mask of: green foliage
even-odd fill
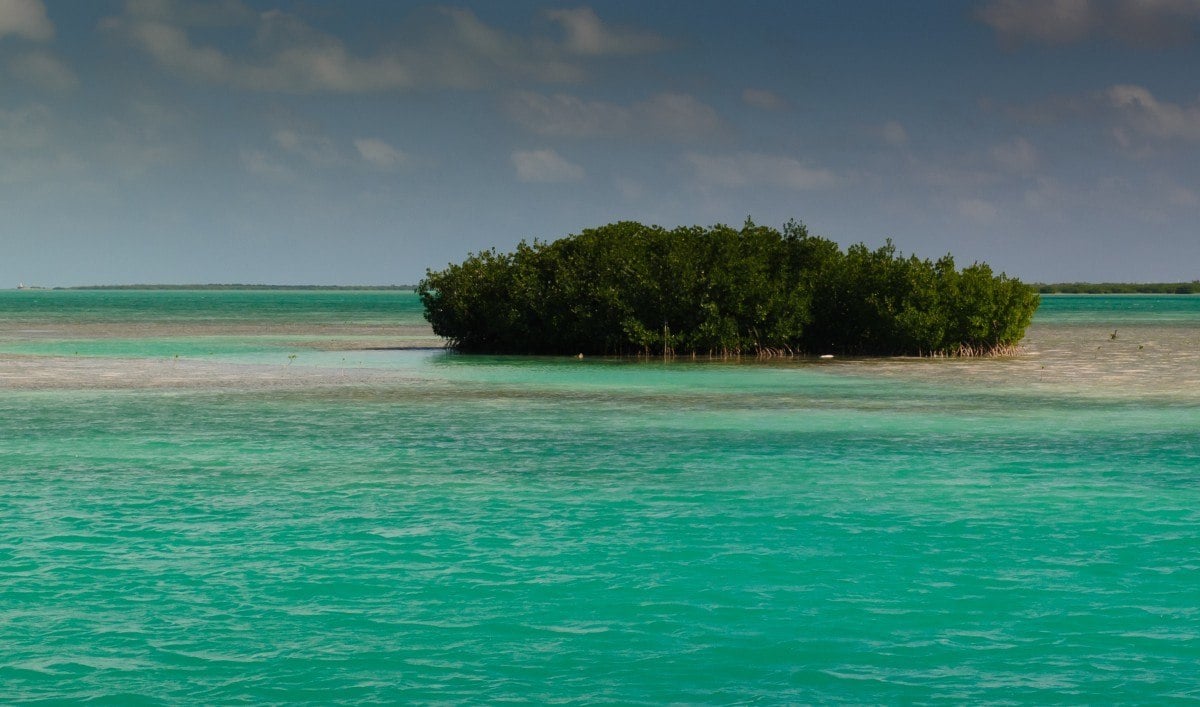
[[[615,223],[549,243],[521,243],[513,253],[479,252],[438,272],[430,271],[417,288],[434,331],[457,349],[478,352],[546,354],[650,354],[772,355],[793,353],[873,355],[960,355],[1003,351],[1018,344],[1039,302],[1035,290],[980,263],[958,271],[949,255],[935,262],[899,255],[891,242],[874,251],[859,243],[844,252],[834,242],[808,234],[804,225],[791,221],[780,231],[748,222],[739,230],[727,226],[664,228],[631,222]]]

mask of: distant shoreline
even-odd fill
[[[412,291],[416,289],[416,285],[279,285],[230,283],[232,284],[147,284],[63,286],[48,287],[38,286],[24,286],[13,289],[39,291],[119,290],[166,291],[232,291],[237,290],[264,291]],[[1200,294],[1200,280],[1188,282],[1162,283],[1097,283],[1081,282],[1059,283],[1036,283],[1032,284],[1039,294]]]
[[[24,289],[82,290],[174,290],[178,291],[197,290],[290,290],[323,291],[412,291],[416,287],[412,285],[275,285],[253,284],[185,284],[181,285],[165,284],[135,284],[131,285],[96,285],[65,287],[41,288],[27,287]]]
[[[1033,284],[1039,294],[1200,294],[1200,280],[1190,282],[1162,283],[1097,283],[1075,282],[1071,283]]]

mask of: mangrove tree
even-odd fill
[[[875,250],[859,243],[844,250],[828,239],[810,235],[803,224],[791,221],[780,230],[747,222],[740,230],[728,226],[664,228],[622,221],[551,242],[520,243],[513,252],[482,251],[439,271],[429,270],[417,289],[433,330],[456,349],[468,352],[535,354],[710,355],[840,354],[845,355],[974,355],[1010,352],[1023,336],[1040,301],[1035,289],[979,263],[959,269],[949,254],[935,261],[900,254],[890,241]]]

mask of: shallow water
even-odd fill
[[[0,293],[0,515],[6,522],[0,541],[0,699],[129,702],[611,701],[616,702],[1154,702],[1200,698],[1200,612],[1194,597],[1200,578],[1200,297],[1046,297],[1021,355],[1010,359],[676,362],[460,356],[425,347],[435,344],[410,293],[184,293]]]

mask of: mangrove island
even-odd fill
[[[900,254],[891,242],[874,250],[860,243],[843,250],[831,240],[809,234],[805,225],[792,220],[780,230],[748,222],[740,230],[724,225],[665,228],[626,221],[610,224],[551,242],[520,243],[514,252],[482,251],[440,271],[428,271],[417,289],[432,329],[456,350],[481,353],[542,354],[771,356],[778,355],[858,355],[968,356],[1011,353],[1022,338],[1040,301],[1036,289],[978,262],[958,270],[950,254],[933,261]]]

